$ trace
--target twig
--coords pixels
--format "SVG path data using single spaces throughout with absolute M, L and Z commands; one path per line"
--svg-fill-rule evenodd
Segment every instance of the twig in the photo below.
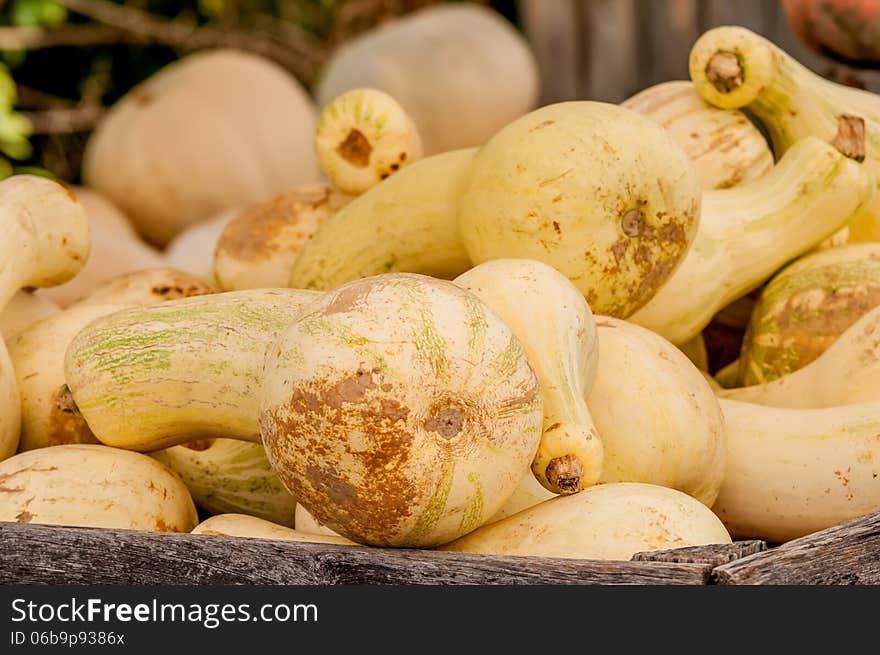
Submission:
M 124 32 L 111 26 L 96 24 L 82 24 L 49 29 L 26 26 L 12 27 L 8 26 L 0 27 L 0 50 L 6 51 L 13 50 L 28 50 L 66 46 L 84 46 L 108 44 L 133 41 L 132 37 Z
M 92 130 L 106 111 L 106 108 L 100 105 L 90 104 L 66 108 L 55 108 L 42 111 L 21 113 L 31 122 L 34 134 L 62 134 L 76 132 L 83 132 Z
M 91 18 L 102 24 L 116 28 L 139 39 L 165 44 L 183 50 L 194 50 L 216 47 L 236 48 L 262 55 L 281 65 L 306 83 L 311 83 L 321 62 L 327 53 L 313 45 L 294 41 L 282 41 L 260 34 L 247 32 L 219 26 L 199 25 L 189 21 L 160 19 L 145 11 L 112 3 L 105 0 L 57 0 L 59 4 L 74 12 Z

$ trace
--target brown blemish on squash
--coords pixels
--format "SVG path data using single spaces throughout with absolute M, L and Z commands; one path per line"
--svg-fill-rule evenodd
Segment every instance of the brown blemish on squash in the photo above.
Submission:
M 546 120 L 530 128 L 529 132 L 533 132 L 537 130 L 542 129 L 551 125 L 555 124 L 555 120 Z
M 645 218 L 643 213 L 639 210 L 632 209 L 626 212 L 621 219 L 621 228 L 625 235 L 632 237 L 636 237 L 642 234 L 645 228 Z
M 156 530 L 162 532 L 179 532 L 179 530 L 174 526 L 168 523 L 161 517 L 156 517 L 155 522 Z
M 762 320 L 750 323 L 743 339 L 742 353 L 750 353 L 755 346 L 756 330 L 762 334 L 766 332 L 769 323 L 781 346 L 761 345 L 763 354 L 757 363 L 768 381 L 802 368 L 819 357 L 850 327 L 871 310 L 880 305 L 880 284 L 865 283 L 856 286 L 826 290 L 819 303 L 807 301 L 809 297 L 817 291 L 816 287 L 810 287 L 795 293 L 771 309 Z M 872 362 L 876 355 L 872 348 L 863 354 L 862 364 Z M 755 310 L 755 317 L 760 316 L 765 312 L 760 305 Z
M 176 269 L 169 268 L 162 271 L 165 281 L 159 284 L 155 284 L 151 289 L 151 294 L 164 301 L 211 294 L 221 291 L 216 285 L 204 281 Z M 138 271 L 130 275 L 136 277 Z
M 546 468 L 545 473 L 546 478 L 550 485 L 561 494 L 571 494 L 578 490 L 581 478 L 583 474 L 583 468 L 579 460 L 571 454 L 551 459 Z
M 27 523 L 31 522 L 34 517 L 34 515 L 26 510 L 22 510 L 16 517 L 16 521 L 20 523 Z
M 91 443 L 96 444 L 101 443 L 92 432 L 76 406 L 69 388 L 64 384 L 53 393 L 48 420 L 49 424 L 47 432 L 47 446 L 82 443 Z
M 864 161 L 866 154 L 865 120 L 861 117 L 850 115 L 841 115 L 838 120 L 838 131 L 832 143 L 835 148 L 845 156 L 859 162 Z
M 373 149 L 368 140 L 359 130 L 353 128 L 349 132 L 345 139 L 337 146 L 336 150 L 342 158 L 357 168 L 364 168 L 369 165 L 371 154 Z
M 217 250 L 241 261 L 259 261 L 272 254 L 304 242 L 314 234 L 320 224 L 345 204 L 344 196 L 327 187 L 297 189 L 280 194 L 241 210 L 227 225 L 218 241 Z M 304 216 L 307 212 L 311 220 L 305 221 Z M 281 233 L 290 238 L 279 239 Z
M 454 406 L 447 406 L 434 412 L 430 418 L 424 422 L 425 429 L 431 432 L 436 432 L 446 439 L 451 439 L 458 435 L 462 429 L 464 421 L 464 415 L 461 409 Z
M 562 426 L 560 422 L 556 422 L 551 425 L 545 430 L 544 429 L 544 434 L 546 434 L 557 429 Z
M 181 445 L 191 450 L 198 451 L 204 451 L 210 448 L 214 443 L 216 439 L 209 438 L 187 442 Z

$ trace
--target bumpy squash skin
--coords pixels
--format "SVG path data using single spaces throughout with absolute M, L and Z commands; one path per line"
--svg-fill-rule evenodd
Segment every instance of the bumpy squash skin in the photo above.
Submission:
M 807 136 L 814 136 L 830 142 L 836 138 L 839 118 L 844 114 L 864 118 L 866 143 L 863 154 L 866 164 L 875 172 L 876 184 L 880 185 L 880 95 L 835 83 L 812 72 L 770 41 L 742 27 L 726 26 L 710 30 L 701 36 L 691 49 L 689 65 L 691 78 L 700 95 L 710 104 L 724 108 L 746 108 L 758 117 L 769 133 L 778 159 L 799 140 Z M 849 223 L 849 242 L 872 241 L 880 239 L 880 193 L 872 204 Z M 711 64 L 719 52 L 728 58 L 728 66 L 720 70 Z
M 475 296 L 452 283 L 420 275 L 393 273 L 351 282 L 313 302 L 268 351 L 261 393 L 260 426 L 269 459 L 282 481 L 320 523 L 356 542 L 385 546 L 429 547 L 448 542 L 486 522 L 514 491 L 535 454 L 540 439 L 543 411 L 538 381 L 520 343 L 508 327 Z
M 880 400 L 880 305 L 868 312 L 842 333 L 826 351 L 804 367 L 766 383 L 721 391 L 718 395 L 731 399 L 779 407 L 804 408 L 827 407 Z
M 289 287 L 327 291 L 352 280 L 393 271 L 409 272 L 451 279 L 472 267 L 458 227 L 458 204 L 468 179 L 468 172 L 476 150 L 472 148 L 444 153 L 426 158 L 396 173 L 357 198 L 326 221 L 303 246 L 293 266 Z
M 198 506 L 211 514 L 239 513 L 257 517 L 288 527 L 294 527 L 296 499 L 286 490 L 269 464 L 262 445 L 231 439 L 212 439 L 173 447 L 151 453 L 152 457 L 166 465 L 179 476 L 186 485 Z
M 728 454 L 725 474 L 720 493 L 713 509 L 736 538 L 758 538 L 773 542 L 783 542 L 833 526 L 880 509 L 880 405 L 876 402 L 824 408 L 794 409 L 771 407 L 720 399 L 728 434 Z
M 176 300 L 149 307 L 128 309 L 96 320 L 76 335 L 65 355 L 65 377 L 76 406 L 97 438 L 107 445 L 142 451 L 151 451 L 197 439 L 211 437 L 228 437 L 260 442 L 257 390 L 260 384 L 266 348 L 315 296 L 314 292 L 289 289 L 266 289 L 232 292 Z
M 693 166 L 682 151 L 658 124 L 630 110 L 604 103 L 586 101 L 559 103 L 536 110 L 502 128 L 475 156 L 460 207 L 460 225 L 465 247 L 474 264 L 505 257 L 536 259 L 557 268 L 577 286 L 595 313 L 625 317 L 647 302 L 678 267 L 696 234 L 700 211 L 700 189 Z
M 703 189 L 729 188 L 762 176 L 774 166 L 773 154 L 765 138 L 740 110 L 715 108 L 702 99 L 690 81 L 671 81 L 652 86 L 624 101 L 621 105 L 653 120 L 662 126 L 682 149 L 695 166 L 700 184 Z
M 300 531 L 256 517 L 242 514 L 227 513 L 210 517 L 196 526 L 192 531 L 193 534 L 211 535 L 299 542 L 304 543 L 317 543 L 339 545 L 357 545 L 344 537 L 329 535 L 318 535 Z
M 740 383 L 746 386 L 764 384 L 788 375 L 812 362 L 830 347 L 838 337 L 862 316 L 880 304 L 880 243 L 848 245 L 821 251 L 802 257 L 778 273 L 765 287 L 753 312 L 744 337 L 741 353 Z
M 598 317 L 599 362 L 598 371 L 587 402 L 605 447 L 605 459 L 600 483 L 637 482 L 661 485 L 687 493 L 710 507 L 718 495 L 724 471 L 726 454 L 726 437 L 721 411 L 715 395 L 705 378 L 681 352 L 660 336 L 634 324 L 608 317 Z
M 72 444 L 39 449 L 16 455 L 0 464 L 0 521 L 121 529 L 188 532 L 199 522 L 196 509 L 184 484 L 165 466 L 144 455 L 94 444 Z
M 686 494 L 662 486 L 634 483 L 600 484 L 577 494 L 551 499 L 479 529 L 445 546 L 441 550 L 490 554 L 608 560 L 629 560 L 635 553 L 700 545 L 730 543 L 730 536 L 720 521 L 708 508 Z
M 455 279 L 455 283 L 480 298 L 508 325 L 520 341 L 537 374 L 543 398 L 544 422 L 540 445 L 532 465 L 533 474 L 545 488 L 554 493 L 573 493 L 597 483 L 603 467 L 603 446 L 585 401 L 595 378 L 598 355 L 596 325 L 590 308 L 577 288 L 562 274 L 542 262 L 525 259 L 498 259 L 481 264 Z
M 351 198 L 328 187 L 304 187 L 285 192 L 240 210 L 225 226 L 217 242 L 214 257 L 214 276 L 220 286 L 226 291 L 260 288 L 280 288 L 288 286 L 293 266 L 303 246 L 327 219 L 348 203 Z

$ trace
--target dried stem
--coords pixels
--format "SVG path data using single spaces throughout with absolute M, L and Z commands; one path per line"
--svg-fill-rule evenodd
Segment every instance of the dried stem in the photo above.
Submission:
M 110 39 L 108 28 L 120 35 L 117 41 L 144 43 L 160 43 L 185 51 L 217 47 L 235 48 L 259 54 L 278 63 L 307 84 L 311 83 L 326 53 L 313 42 L 302 39 L 287 38 L 283 41 L 264 34 L 243 31 L 221 26 L 201 25 L 188 21 L 162 19 L 142 10 L 116 4 L 103 0 L 58 0 L 59 4 L 74 12 L 91 18 L 102 25 L 92 27 L 104 29 L 105 38 Z M 61 41 L 61 36 L 48 36 L 61 30 L 37 30 L 43 33 L 43 40 L 52 41 L 51 45 L 71 45 Z M 32 41 L 40 41 L 33 35 L 29 35 Z M 72 45 L 86 45 L 82 41 Z
M 92 130 L 106 111 L 106 108 L 100 105 L 89 104 L 65 108 L 55 108 L 39 111 L 22 113 L 31 123 L 34 134 L 63 134 L 77 132 L 84 132 Z

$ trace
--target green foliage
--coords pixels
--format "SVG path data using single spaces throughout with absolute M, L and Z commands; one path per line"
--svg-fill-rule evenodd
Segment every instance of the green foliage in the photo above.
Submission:
M 11 6 L 10 15 L 10 20 L 13 25 L 39 27 L 56 27 L 65 23 L 67 19 L 67 9 L 52 0 L 15 0 Z
M 29 140 L 32 130 L 32 126 L 25 116 L 13 110 L 17 101 L 16 86 L 6 66 L 0 65 L 0 152 L 13 160 L 23 160 L 29 158 L 32 153 L 32 147 Z M 7 159 L 0 157 L 0 179 L 7 177 L 13 173 L 13 166 Z

